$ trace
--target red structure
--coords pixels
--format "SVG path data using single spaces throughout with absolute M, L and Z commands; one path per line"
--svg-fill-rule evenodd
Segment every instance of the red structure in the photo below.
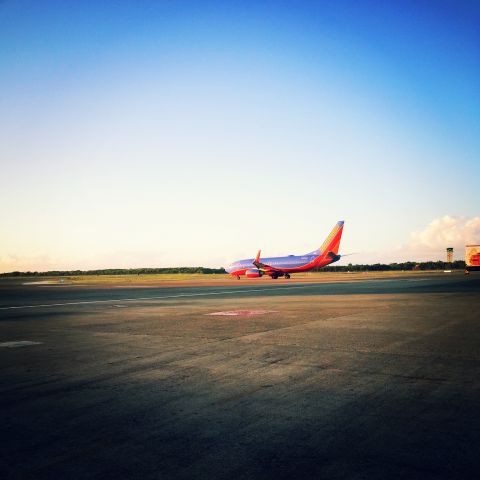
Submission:
M 480 245 L 466 245 L 465 258 L 466 272 L 480 270 Z

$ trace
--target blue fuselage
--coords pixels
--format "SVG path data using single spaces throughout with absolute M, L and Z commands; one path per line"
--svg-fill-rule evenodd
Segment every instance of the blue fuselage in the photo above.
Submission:
M 288 279 L 291 273 L 304 272 L 314 269 L 320 268 L 339 260 L 341 256 L 338 253 L 344 222 L 340 220 L 334 227 L 320 248 L 303 255 L 293 255 L 278 257 L 262 258 L 260 249 L 256 258 L 252 258 L 239 260 L 226 267 L 226 271 L 239 279 L 242 274 L 249 278 L 258 278 L 267 275 L 274 279 L 283 276 Z
M 316 257 L 316 255 L 302 255 L 304 256 L 288 255 L 290 256 L 280 257 L 262 258 L 261 261 L 269 266 L 280 269 L 294 269 L 299 268 L 313 261 Z M 234 262 L 224 269 L 229 273 L 233 274 L 238 271 L 243 271 L 247 269 L 254 269 L 255 267 L 253 263 L 256 259 L 250 258 Z

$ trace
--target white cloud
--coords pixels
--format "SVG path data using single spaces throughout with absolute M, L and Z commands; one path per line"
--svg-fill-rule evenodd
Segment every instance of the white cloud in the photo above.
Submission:
M 13 254 L 8 254 L 0 257 L 0 273 L 16 271 L 43 271 L 55 268 L 55 264 L 49 255 L 40 255 L 24 256 Z
M 444 215 L 446 216 L 434 220 L 427 225 L 424 229 L 418 232 L 413 232 L 408 246 L 413 249 L 430 249 L 435 250 L 449 247 L 453 247 L 459 249 L 463 249 L 466 244 L 480 242 L 480 217 L 474 217 L 470 219 L 463 217 Z
M 346 257 L 341 264 L 356 263 L 388 263 L 410 261 L 446 260 L 446 247 L 454 247 L 454 259 L 464 259 L 465 244 L 480 244 L 480 217 L 465 218 L 467 217 L 445 215 L 430 222 L 423 229 L 412 232 L 402 245 L 388 250 L 374 251 L 365 251 L 351 257 Z
M 467 217 L 446 215 L 433 220 L 421 230 L 410 233 L 410 240 L 402 247 L 397 252 L 399 259 L 393 261 L 415 260 L 419 261 L 434 260 L 446 260 L 446 247 L 454 247 L 454 259 L 463 259 L 466 244 L 476 244 L 480 243 L 480 217 L 466 218 Z
M 114 251 L 101 254 L 92 254 L 81 257 L 74 262 L 64 255 L 60 254 L 53 256 L 49 254 L 29 255 L 8 254 L 0 257 L 0 273 L 16 271 L 37 271 L 60 270 L 84 270 L 110 268 L 137 268 L 165 266 L 166 261 L 162 252 L 146 250 L 136 251 L 123 250 L 121 251 Z

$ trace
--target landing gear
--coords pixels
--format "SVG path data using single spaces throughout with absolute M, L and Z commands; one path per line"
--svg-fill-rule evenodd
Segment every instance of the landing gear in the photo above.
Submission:
M 237 280 L 240 280 L 241 277 L 238 275 L 237 276 Z
M 290 279 L 290 274 L 286 273 L 285 272 L 285 277 L 286 279 Z

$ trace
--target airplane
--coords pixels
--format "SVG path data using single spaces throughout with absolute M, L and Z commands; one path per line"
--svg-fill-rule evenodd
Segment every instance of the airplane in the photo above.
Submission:
M 245 276 L 248 278 L 257 278 L 268 274 L 273 280 L 283 276 L 288 280 L 291 273 L 304 272 L 311 270 L 315 268 L 320 268 L 337 261 L 342 257 L 338 253 L 343 229 L 344 221 L 339 221 L 335 226 L 320 248 L 306 254 L 298 256 L 294 255 L 261 259 L 260 257 L 261 251 L 259 250 L 255 258 L 240 260 L 234 262 L 225 269 L 230 275 L 235 276 L 240 280 L 240 276 Z

